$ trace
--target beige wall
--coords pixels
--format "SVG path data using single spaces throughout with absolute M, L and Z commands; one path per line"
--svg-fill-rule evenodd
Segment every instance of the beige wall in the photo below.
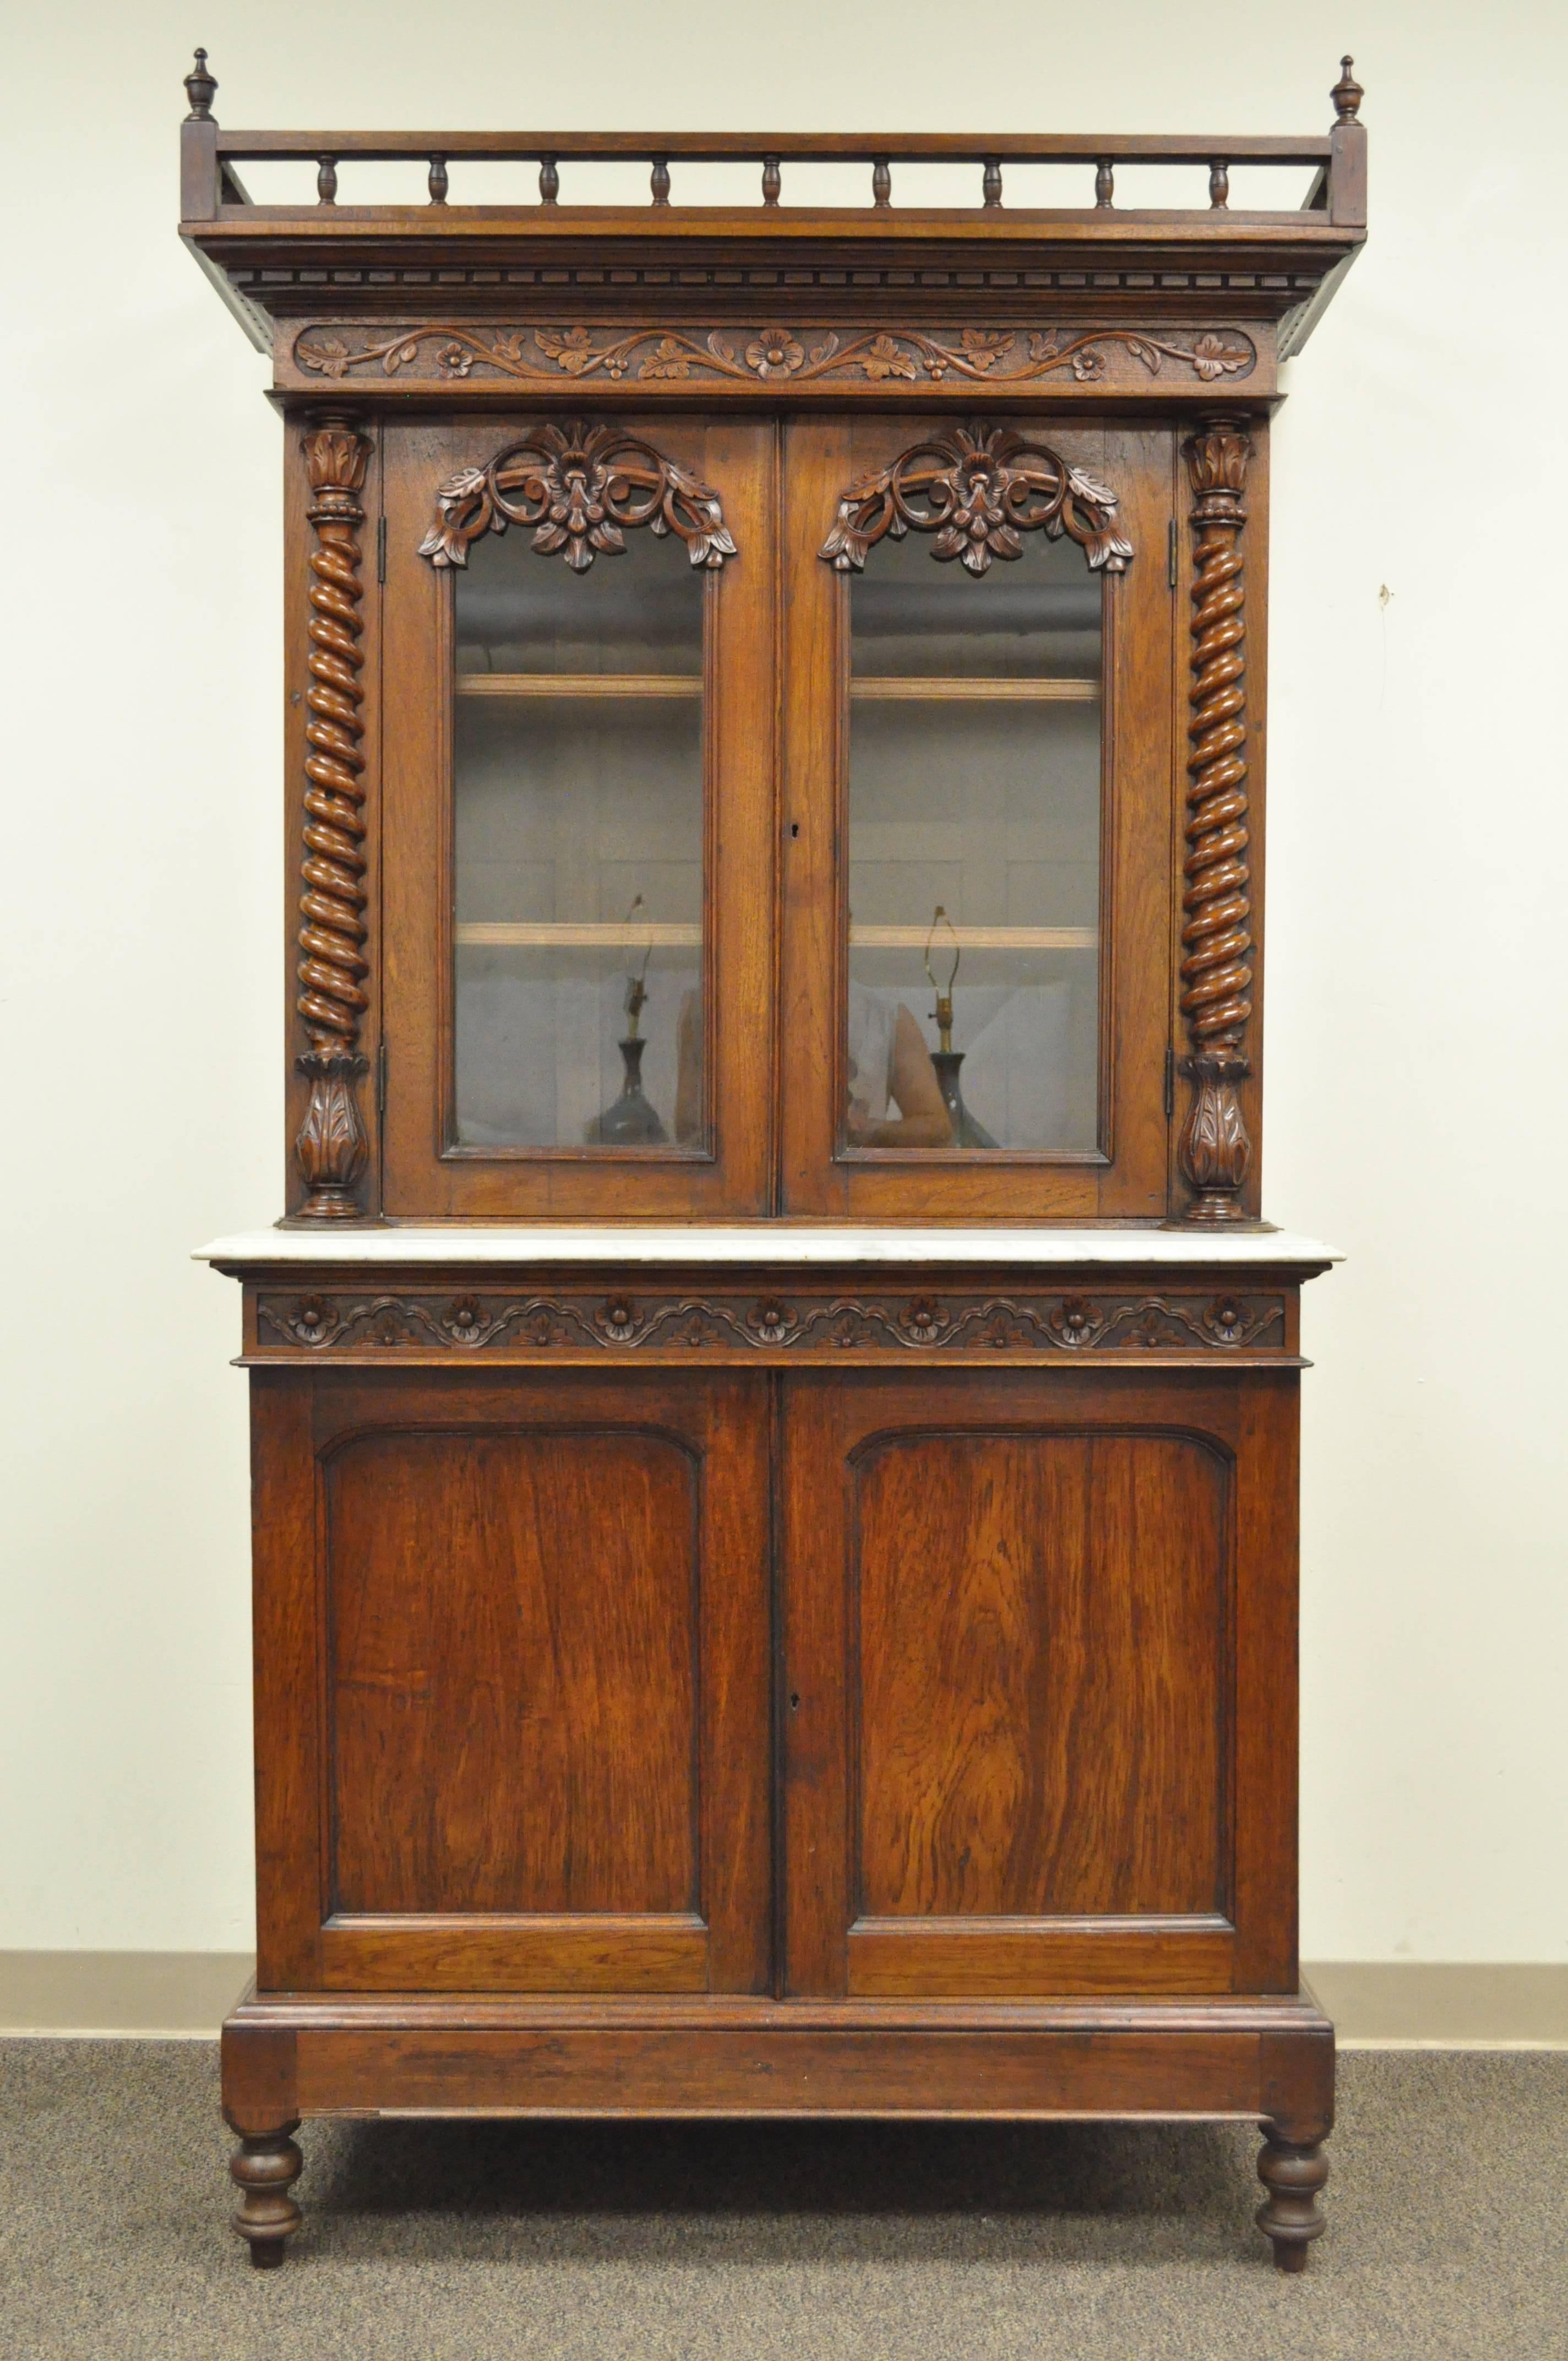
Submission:
M 200 36 L 223 82 L 216 113 L 234 125 L 595 125 L 1302 130 L 1326 129 L 1339 46 L 1354 48 L 1372 134 L 1374 241 L 1299 364 L 1277 445 L 1269 884 L 1268 1203 L 1274 1218 L 1330 1235 L 1353 1259 L 1310 1294 L 1305 1489 L 1304 1950 L 1321 1959 L 1567 1959 L 1563 1258 L 1568 833 L 1563 741 L 1565 315 L 1559 149 L 1568 40 L 1546 6 L 1246 5 L 1201 23 L 1152 0 L 1052 10 L 1036 0 L 824 0 L 477 5 L 64 4 L 8 28 L 7 247 L 6 895 L 5 1555 L 0 1627 L 0 1948 L 242 1949 L 250 1930 L 244 1424 L 235 1292 L 184 1257 L 206 1235 L 277 1212 L 280 1099 L 279 424 L 260 395 L 266 370 L 173 238 L 179 79 Z

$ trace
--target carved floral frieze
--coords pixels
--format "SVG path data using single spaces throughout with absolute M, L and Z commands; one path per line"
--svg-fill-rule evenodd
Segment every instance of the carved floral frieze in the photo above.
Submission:
M 851 1357 L 862 1352 L 988 1357 L 1009 1351 L 1051 1357 L 1099 1352 L 1224 1354 L 1249 1348 L 1282 1351 L 1286 1339 L 1285 1303 L 1280 1294 L 1260 1292 L 992 1294 L 741 1292 L 702 1295 L 599 1289 L 543 1294 L 499 1290 L 390 1292 L 259 1292 L 256 1301 L 258 1345 L 268 1353 L 547 1352 L 559 1348 L 598 1355 L 646 1351 L 681 1356 L 717 1348 Z
M 499 376 L 538 386 L 574 381 L 725 381 L 782 388 L 827 380 L 885 388 L 949 382 L 1019 385 L 1061 375 L 1080 384 L 1098 384 L 1128 360 L 1141 378 L 1174 373 L 1207 386 L 1250 377 L 1257 364 L 1256 347 L 1245 331 L 1230 327 L 1164 334 L 1111 326 L 1084 330 L 967 327 L 938 335 L 912 328 L 854 331 L 762 323 L 754 327 L 638 327 L 514 325 L 449 322 L 362 330 L 341 324 L 308 325 L 295 336 L 294 364 L 306 375 L 335 381 L 368 374 L 445 382 Z

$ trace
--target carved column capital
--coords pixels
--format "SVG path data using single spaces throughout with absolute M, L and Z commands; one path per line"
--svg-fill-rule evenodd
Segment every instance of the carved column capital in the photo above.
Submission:
M 311 499 L 306 511 L 316 539 L 310 558 L 305 785 L 297 1005 L 310 1045 L 295 1064 L 311 1087 L 305 1118 L 296 1141 L 296 1155 L 308 1191 L 300 1212 L 307 1218 L 354 1219 L 361 1213 L 357 1186 L 368 1161 L 369 1148 L 356 1091 L 367 1063 L 358 1049 L 359 1022 L 367 1007 L 365 823 L 363 816 L 362 556 L 356 534 L 366 514 L 360 500 L 372 445 L 351 416 L 334 411 L 311 414 L 301 445 Z
M 307 479 L 313 493 L 356 493 L 362 489 L 372 446 L 351 416 L 340 412 L 310 412 L 301 446 L 306 462 Z
M 1191 1048 L 1180 1069 L 1194 1089 L 1178 1145 L 1178 1168 L 1192 1196 L 1185 1218 L 1209 1224 L 1241 1219 L 1240 1195 L 1253 1156 L 1236 1087 L 1251 1074 L 1244 1045 L 1252 1008 L 1245 689 L 1245 606 L 1242 534 L 1246 516 L 1244 497 L 1252 445 L 1244 421 L 1217 416 L 1207 420 L 1186 445 L 1195 537 L 1189 771 L 1180 1005 Z

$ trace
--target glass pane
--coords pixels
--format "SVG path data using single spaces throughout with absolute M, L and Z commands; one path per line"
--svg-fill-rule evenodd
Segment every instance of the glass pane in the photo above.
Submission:
M 658 1150 L 702 1148 L 703 575 L 690 566 L 683 544 L 632 531 L 621 554 L 599 553 L 584 575 L 534 550 L 525 530 L 480 541 L 455 579 L 456 1129 L 459 1145 Z
M 876 545 L 853 584 L 850 818 L 849 1145 L 1069 1152 L 1093 1150 L 1098 1134 L 1100 832 L 1102 643 L 1102 586 L 1075 544 L 1029 534 L 1022 556 L 977 577 L 933 558 L 929 540 L 914 533 Z

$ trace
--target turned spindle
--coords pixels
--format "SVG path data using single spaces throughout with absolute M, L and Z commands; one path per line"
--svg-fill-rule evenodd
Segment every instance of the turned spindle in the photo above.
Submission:
M 1317 2202 L 1330 2171 L 1320 2143 L 1292 2143 L 1276 2137 L 1272 2126 L 1266 2126 L 1264 2143 L 1256 2171 L 1267 2192 L 1255 2217 L 1261 2231 L 1271 2241 L 1276 2267 L 1285 2273 L 1299 2273 L 1306 2268 L 1310 2243 L 1321 2235 L 1326 2225 Z
M 1354 80 L 1353 72 L 1354 59 L 1348 54 L 1342 58 L 1342 71 L 1340 80 L 1330 93 L 1335 110 L 1336 121 L 1343 124 L 1359 122 L 1359 107 L 1365 95 L 1364 88 Z
M 872 182 L 873 203 L 877 208 L 885 208 L 891 204 L 891 175 L 888 159 L 884 157 L 874 159 Z
M 289 2191 L 302 2169 L 302 2155 L 291 2136 L 299 2126 L 295 2118 L 269 2134 L 243 2137 L 230 2162 L 230 2174 L 241 2191 L 240 2202 L 231 2221 L 235 2234 L 248 2243 L 251 2264 L 258 2268 L 276 2268 L 283 2261 L 286 2239 L 299 2229 L 303 2216 Z
M 1241 1219 L 1240 1195 L 1253 1154 L 1236 1088 L 1250 1073 L 1245 1041 L 1252 1007 L 1245 577 L 1242 536 L 1245 520 L 1244 495 L 1252 445 L 1242 423 L 1219 417 L 1190 440 L 1186 454 L 1195 501 L 1192 514 L 1196 578 L 1192 591 L 1189 779 L 1179 1004 L 1191 1048 L 1180 1069 L 1195 1088 L 1177 1150 L 1179 1170 L 1193 1195 L 1185 1218 L 1206 1223 Z
M 541 159 L 539 177 L 541 204 L 551 206 L 556 204 L 559 190 L 559 174 L 555 159 L 550 156 Z
M 652 200 L 654 206 L 668 206 L 670 203 L 671 181 L 667 156 L 655 156 L 652 160 L 651 179 Z
M 430 159 L 428 177 L 428 192 L 431 204 L 444 204 L 447 201 L 449 183 L 448 169 L 444 156 L 436 155 Z
M 985 208 L 999 208 L 1003 202 L 1003 185 L 1001 163 L 998 158 L 987 158 L 984 162 L 982 177 L 982 201 Z
M 323 156 L 318 159 L 317 190 L 318 203 L 323 205 L 335 204 L 338 181 L 335 157 Z
M 780 159 L 775 155 L 764 156 L 762 187 L 764 205 L 776 207 L 780 203 L 781 182 Z
M 194 52 L 194 66 L 183 80 L 190 107 L 189 121 L 211 121 L 211 105 L 218 86 L 215 77 L 209 71 L 205 49 L 198 47 Z
M 1224 159 L 1217 159 L 1212 161 L 1209 181 L 1210 204 L 1212 209 L 1223 209 L 1228 206 L 1229 188 L 1228 166 Z
M 1110 159 L 1102 159 L 1097 166 L 1095 183 L 1095 200 L 1097 209 L 1109 209 L 1113 205 L 1114 184 L 1113 168 Z

